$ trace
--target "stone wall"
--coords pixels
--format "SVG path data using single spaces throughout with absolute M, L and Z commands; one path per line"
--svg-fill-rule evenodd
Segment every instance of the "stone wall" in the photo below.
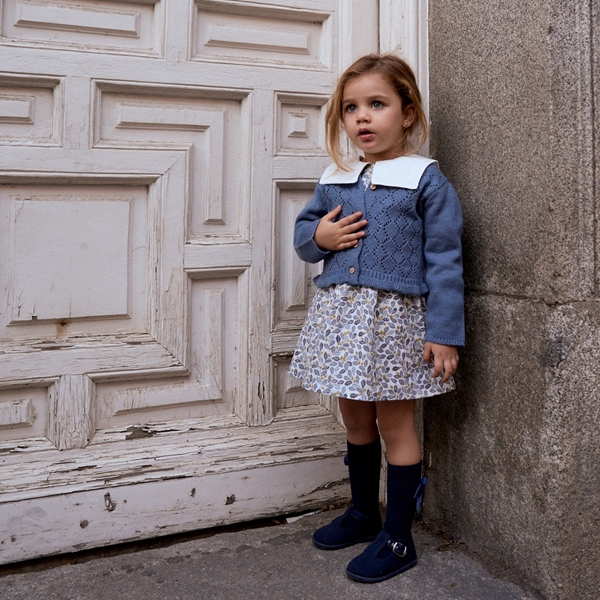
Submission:
M 467 291 L 467 346 L 462 353 L 457 393 L 425 402 L 425 461 L 430 479 L 425 506 L 425 519 L 461 537 L 486 565 L 543 599 L 582 600 L 598 598 L 600 563 L 600 320 L 596 204 L 600 131 L 593 103 L 600 90 L 600 6 L 588 0 L 475 0 L 468 2 L 429 0 L 430 44 L 430 110 L 432 125 L 432 152 L 459 193 L 465 213 L 465 279 Z

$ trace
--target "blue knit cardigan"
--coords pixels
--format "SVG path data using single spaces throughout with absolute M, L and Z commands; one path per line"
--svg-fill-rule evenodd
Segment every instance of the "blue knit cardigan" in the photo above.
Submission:
M 436 161 L 413 155 L 375 163 L 370 187 L 366 189 L 360 177 L 366 163 L 358 161 L 349 164 L 350 172 L 342 171 L 332 164 L 324 173 L 311 200 L 297 217 L 294 238 L 294 246 L 299 257 L 306 262 L 314 263 L 324 260 L 323 272 L 314 279 L 319 288 L 341 283 L 426 297 L 427 302 L 426 335 L 425 340 L 441 344 L 464 346 L 464 288 L 462 274 L 462 211 L 454 189 L 439 169 Z M 360 210 L 367 222 L 365 234 L 356 247 L 340 251 L 324 251 L 314 242 L 314 234 L 321 217 L 339 205 L 343 206 L 340 219 Z

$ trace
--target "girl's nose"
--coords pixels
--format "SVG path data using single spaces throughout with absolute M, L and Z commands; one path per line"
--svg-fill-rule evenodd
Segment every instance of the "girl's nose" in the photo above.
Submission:
M 361 122 L 364 121 L 368 120 L 369 116 L 368 111 L 366 108 L 359 108 L 357 111 L 357 120 Z

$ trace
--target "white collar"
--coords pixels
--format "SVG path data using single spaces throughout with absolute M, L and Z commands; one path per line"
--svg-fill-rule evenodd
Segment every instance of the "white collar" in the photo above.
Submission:
M 408 155 L 389 160 L 377 161 L 374 165 L 373 174 L 371 180 L 372 184 L 411 189 L 417 189 L 424 171 L 430 164 L 438 162 L 436 160 L 423 157 L 419 155 Z M 350 184 L 356 182 L 367 163 L 356 160 L 345 165 L 351 170 L 347 171 L 340 170 L 335 164 L 330 165 L 323 174 L 319 183 L 324 184 Z

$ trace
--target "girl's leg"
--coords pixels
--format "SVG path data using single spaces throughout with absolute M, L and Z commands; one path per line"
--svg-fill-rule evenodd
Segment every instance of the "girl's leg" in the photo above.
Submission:
M 313 535 L 314 544 L 323 549 L 336 549 L 346 547 L 362 541 L 369 541 L 374 539 L 381 529 L 381 518 L 379 510 L 379 488 L 381 453 L 381 444 L 376 421 L 376 411 L 374 403 L 339 398 L 339 404 L 347 431 L 348 466 L 350 478 L 352 505 L 346 512 L 331 523 L 317 530 Z
M 365 445 L 379 439 L 379 432 L 377 424 L 377 412 L 376 403 L 356 400 L 351 400 L 340 397 L 338 400 L 340 409 L 346 429 L 348 442 L 357 445 Z
M 375 403 L 380 433 L 385 442 L 388 463 L 395 465 L 412 465 L 418 463 L 421 459 L 421 449 L 415 426 L 415 400 L 401 400 L 399 401 L 383 401 Z
M 386 443 L 386 450 L 388 463 L 387 470 L 387 510 L 384 528 L 393 539 L 406 542 L 412 539 L 410 534 L 416 503 L 415 494 L 421 481 L 421 449 L 415 426 L 415 400 L 402 400 L 389 402 L 379 402 L 377 408 L 382 435 Z
M 375 402 L 358 401 L 340 398 L 339 403 L 345 425 L 347 429 L 347 453 L 351 488 L 352 504 L 360 513 L 374 523 L 378 524 L 377 533 L 381 527 L 379 507 L 379 489 L 381 458 L 381 442 L 377 426 Z
M 418 560 L 411 533 L 411 529 L 416 503 L 415 495 L 421 480 L 421 455 L 420 446 L 415 427 L 415 400 L 405 401 L 385 401 L 376 403 L 379 427 L 382 436 L 385 441 L 388 461 L 387 496 L 387 510 L 385 523 L 382 532 L 364 552 L 349 563 L 347 573 L 351 578 L 364 582 L 379 582 L 394 576 L 414 566 Z

